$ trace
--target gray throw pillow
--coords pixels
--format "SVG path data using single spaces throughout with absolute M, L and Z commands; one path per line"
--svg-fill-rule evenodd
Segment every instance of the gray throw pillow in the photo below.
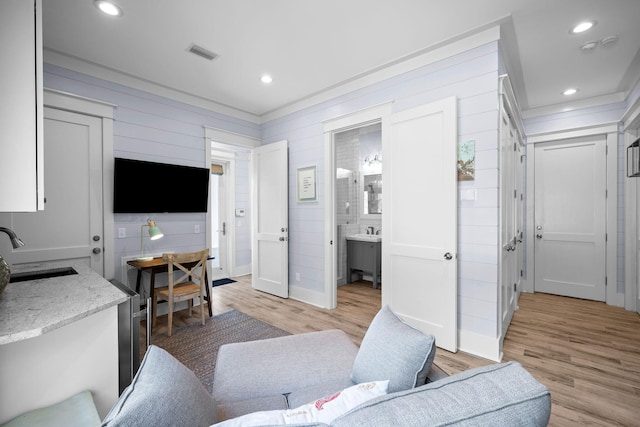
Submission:
M 139 369 L 131 384 L 123 392 L 104 420 L 101 427 L 114 427 L 118 426 L 127 427 L 158 426 L 189 427 L 210 426 L 216 422 L 216 409 L 212 398 L 192 371 L 187 368 L 170 354 L 161 348 L 152 345 L 148 349 Z
M 389 380 L 389 393 L 410 389 L 424 384 L 435 355 L 435 338 L 431 335 L 422 332 L 403 322 L 388 306 L 384 306 L 374 318 L 365 335 L 355 359 L 350 379 L 355 383 L 360 383 L 381 380 Z

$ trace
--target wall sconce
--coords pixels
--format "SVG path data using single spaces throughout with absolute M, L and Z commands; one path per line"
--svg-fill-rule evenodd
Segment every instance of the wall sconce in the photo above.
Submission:
M 164 235 L 160 228 L 156 226 L 155 222 L 149 218 L 146 224 L 141 225 L 140 244 L 140 257 L 137 258 L 137 261 L 148 261 L 154 258 L 150 256 L 145 257 L 143 253 L 143 239 L 144 235 L 143 231 L 144 227 L 149 227 L 148 232 L 150 240 L 156 240 L 162 238 Z

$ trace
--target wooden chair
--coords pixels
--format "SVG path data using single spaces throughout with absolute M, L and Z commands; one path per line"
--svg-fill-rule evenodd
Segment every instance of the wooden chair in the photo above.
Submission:
M 207 259 L 209 255 L 209 249 L 196 252 L 175 254 L 176 253 L 169 253 L 163 254 L 163 260 L 168 264 L 168 286 L 154 289 L 153 304 L 153 314 L 154 312 L 153 325 L 155 326 L 157 315 L 157 304 L 158 300 L 163 300 L 168 301 L 168 336 L 172 336 L 172 323 L 174 303 L 182 301 L 189 301 L 189 316 L 192 315 L 193 298 L 200 297 L 200 310 L 202 325 L 205 325 L 205 287 L 207 284 L 205 279 Z

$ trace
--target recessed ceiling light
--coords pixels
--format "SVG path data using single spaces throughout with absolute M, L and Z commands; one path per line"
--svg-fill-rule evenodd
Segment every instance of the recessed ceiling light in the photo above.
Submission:
M 116 4 L 110 1 L 104 0 L 95 0 L 94 3 L 95 6 L 104 13 L 110 16 L 119 17 L 123 15 L 122 9 Z
M 583 21 L 572 28 L 569 32 L 572 34 L 577 34 L 582 33 L 590 29 L 594 26 L 595 26 L 597 22 L 595 21 Z
M 272 82 L 273 80 L 271 76 L 269 75 L 264 75 L 261 77 L 261 81 L 266 84 L 268 84 Z
M 569 88 L 562 92 L 562 94 L 566 96 L 570 96 L 576 94 L 578 91 L 578 89 L 574 88 Z

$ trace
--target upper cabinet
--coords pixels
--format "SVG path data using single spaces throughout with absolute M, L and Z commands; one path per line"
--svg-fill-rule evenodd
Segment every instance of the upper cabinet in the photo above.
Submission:
M 0 212 L 36 211 L 44 209 L 43 180 L 43 134 L 42 47 L 42 27 L 41 0 L 1 0 L 0 5 L 0 55 L 3 65 L 0 69 L 0 156 Z

